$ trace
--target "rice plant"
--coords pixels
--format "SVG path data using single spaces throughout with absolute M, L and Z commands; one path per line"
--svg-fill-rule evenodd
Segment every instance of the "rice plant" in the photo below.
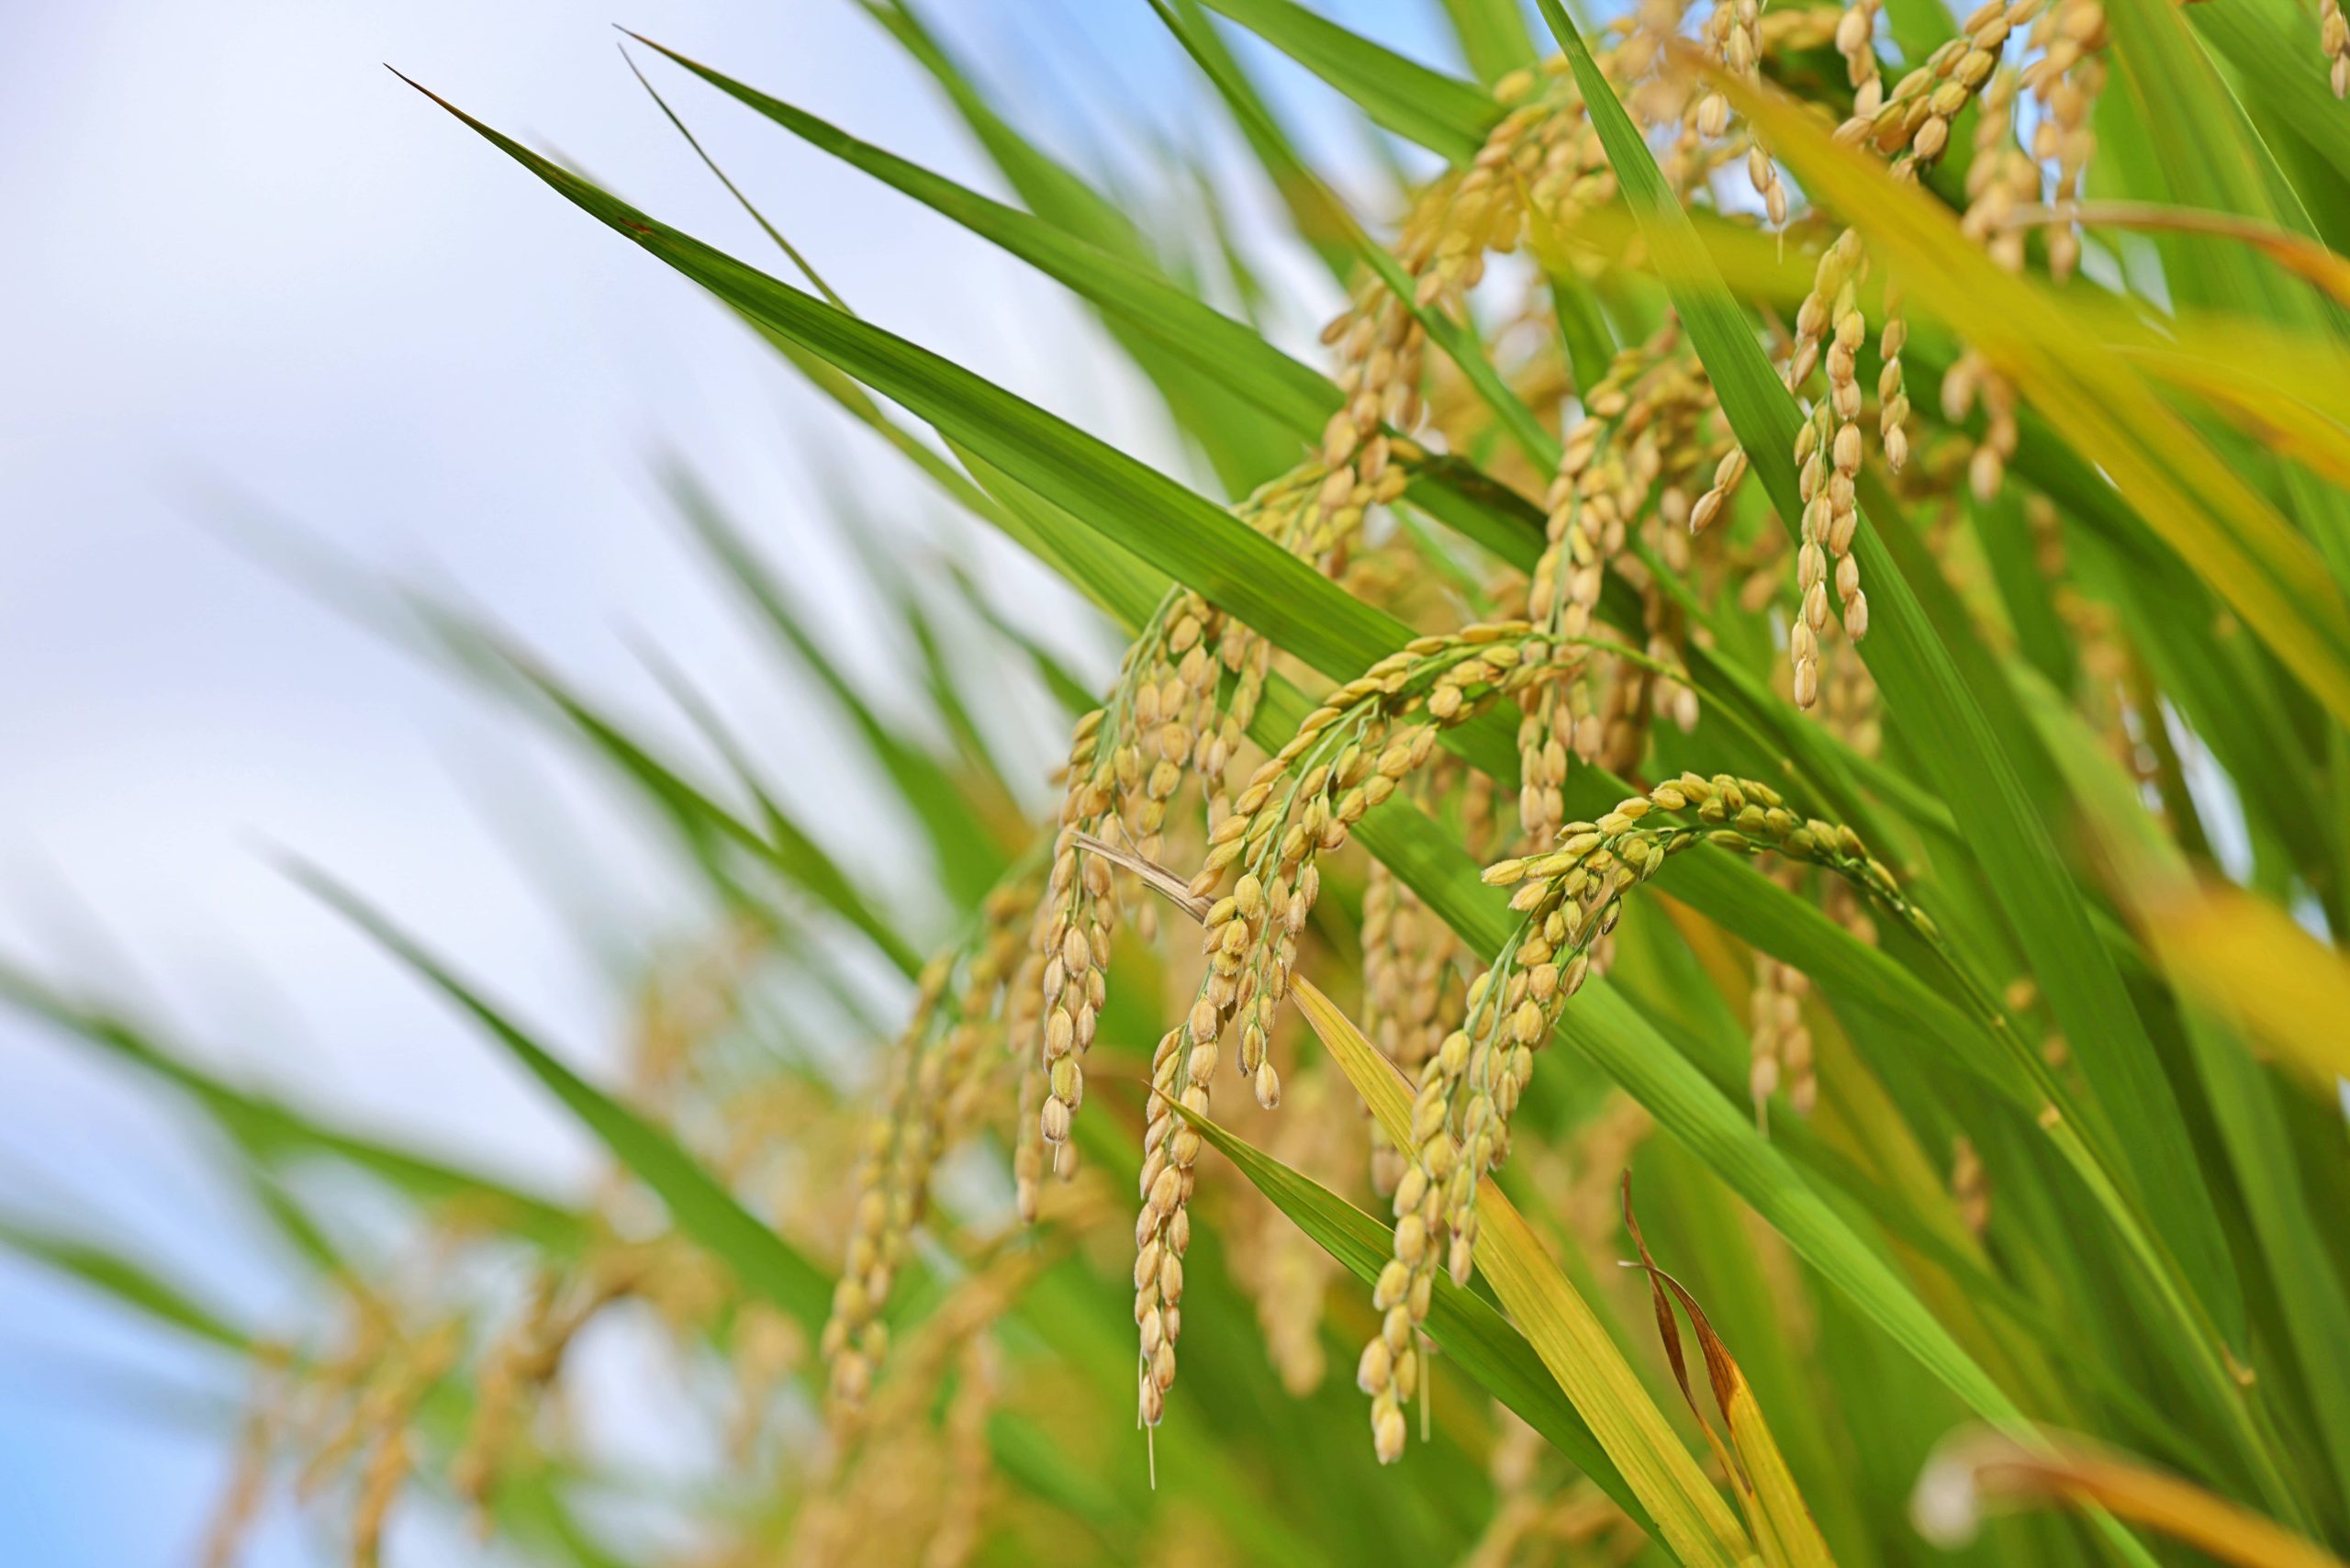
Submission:
M 376 1563 L 402 1511 L 460 1511 L 521 1560 L 598 1564 L 1063 1562 L 2334 1563 L 2350 1544 L 2350 37 L 2335 0 L 1991 0 L 1963 18 L 1930 0 L 1638 5 L 1596 21 L 1555 0 L 1441 0 L 1458 62 L 1425 64 L 1292 0 L 1149 0 L 1240 166 L 1168 167 L 1147 198 L 1034 142 L 906 0 L 863 0 L 964 120 L 1017 206 L 964 185 L 800 108 L 653 38 L 625 45 L 670 124 L 753 115 L 1007 250 L 1080 298 L 1182 442 L 1173 476 L 871 321 L 734 183 L 774 249 L 724 252 L 496 129 L 496 106 L 418 100 L 418 136 L 472 133 L 536 196 L 581 208 L 580 244 L 639 248 L 649 289 L 696 285 L 956 507 L 1065 577 L 1126 647 L 1106 688 L 1065 668 L 1023 613 L 951 581 L 885 584 L 935 710 L 913 731 L 873 705 L 860 654 L 810 634 L 771 541 L 676 475 L 677 506 L 787 664 L 849 718 L 952 919 L 891 908 L 758 781 L 789 746 L 712 731 L 734 775 L 701 778 L 467 610 L 406 585 L 337 576 L 336 597 L 511 711 L 569 734 L 665 827 L 710 916 L 637 990 L 625 1082 L 590 1082 L 428 934 L 398 929 L 327 866 L 295 872 L 547 1090 L 610 1156 L 592 1193 L 536 1193 L 345 1130 L 202 1070 L 160 1024 L 10 968 L 0 991 L 217 1123 L 272 1222 L 315 1268 L 317 1311 L 286 1324 L 233 1323 L 140 1261 L 16 1220 L 0 1239 L 251 1365 L 252 1401 L 205 1562 L 233 1562 L 255 1511 L 297 1495 L 353 1563 Z M 615 1313 L 653 1318 L 727 1462 L 688 1493 L 645 1498 L 565 1421 L 573 1344 Z M 1336 89 L 1387 172 L 1317 170 L 1260 76 L 1278 52 Z M 1019 682 L 1064 711 L 1051 809 L 972 707 Z M 363 1249 L 319 1212 L 357 1180 L 397 1201 L 408 1238 Z M 940 655 L 928 617 L 945 594 L 987 622 L 998 665 L 979 677 Z M 846 954 L 894 976 L 888 1013 L 840 972 Z

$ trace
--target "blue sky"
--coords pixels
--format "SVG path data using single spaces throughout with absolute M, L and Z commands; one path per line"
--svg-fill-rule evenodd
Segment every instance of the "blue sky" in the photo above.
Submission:
M 937 511 L 703 297 L 555 199 L 381 69 L 386 62 L 698 233 L 753 256 L 765 243 L 664 124 L 620 62 L 605 13 L 547 0 L 320 5 L 302 0 L 84 0 L 18 15 L 0 72 L 0 194 L 18 235 L 0 261 L 11 313 L 0 444 L 0 950 L 171 1016 L 224 1070 L 550 1188 L 591 1169 L 580 1141 L 530 1087 L 270 866 L 272 845 L 316 857 L 424 931 L 590 1067 L 612 1030 L 613 992 L 498 826 L 521 821 L 572 869 L 564 896 L 610 929 L 651 933 L 690 917 L 660 865 L 560 751 L 533 745 L 442 677 L 357 632 L 221 542 L 220 521 L 265 514 L 368 562 L 462 590 L 579 681 L 691 750 L 631 644 L 653 641 L 766 748 L 785 794 L 881 885 L 917 899 L 828 738 L 821 702 L 780 681 L 666 516 L 647 471 L 656 451 L 681 454 L 747 519 L 838 633 L 860 624 L 857 585 L 809 498 L 845 476 L 884 526 L 922 535 Z M 19 1264 L 0 1260 L 0 1532 L 13 1560 L 66 1568 L 185 1562 L 221 1476 L 218 1412 L 241 1391 L 234 1375 Z M 716 155 L 869 315 L 1171 466 L 1181 458 L 1082 317 L 1043 279 L 671 73 L 657 78 Z M 120 1078 L 11 1015 L 0 1020 L 0 1217 L 35 1216 L 116 1238 L 252 1322 L 298 1328 L 300 1300 L 186 1126 Z M 992 185 L 922 80 L 848 1 L 633 0 L 617 17 L 944 172 Z M 1189 137 L 1204 103 L 1140 0 L 940 4 L 930 7 L 965 52 L 1015 92 L 1030 128 L 1066 148 L 1096 150 L 1108 109 L 1142 101 L 1168 132 Z M 1069 598 L 1001 547 L 967 541 L 1006 609 L 1104 668 Z M 255 1562 L 332 1561 L 331 1537 L 278 1517 Z M 1439 58 L 1424 16 L 1333 6 L 1356 25 Z M 1342 155 L 1360 150 L 1295 74 L 1281 75 L 1310 133 Z M 395 1541 L 420 1561 L 468 1561 L 465 1542 L 415 1535 Z

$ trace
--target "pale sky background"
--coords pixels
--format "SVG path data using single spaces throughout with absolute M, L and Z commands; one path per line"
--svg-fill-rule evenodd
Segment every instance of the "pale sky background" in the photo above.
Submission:
M 717 307 L 561 201 L 382 69 L 389 62 L 523 140 L 554 150 L 651 210 L 765 265 L 765 242 L 660 118 L 614 52 L 618 19 L 957 178 L 996 188 L 924 79 L 848 0 L 631 0 L 616 12 L 543 0 L 80 1 L 18 6 L 0 68 L 0 201 L 14 232 L 1 258 L 0 547 L 0 952 L 167 1014 L 230 1072 L 552 1190 L 589 1169 L 581 1143 L 536 1091 L 373 949 L 271 869 L 266 846 L 289 846 L 360 887 L 591 1068 L 614 1022 L 613 991 L 491 823 L 520 815 L 566 846 L 578 913 L 619 931 L 653 935 L 688 911 L 570 751 L 518 737 L 510 717 L 340 620 L 225 544 L 209 526 L 231 492 L 369 564 L 458 586 L 585 688 L 693 750 L 630 645 L 649 638 L 709 692 L 835 852 L 918 908 L 814 697 L 790 689 L 669 520 L 647 473 L 656 450 L 685 454 L 839 633 L 861 624 L 853 572 L 814 510 L 815 454 L 870 490 L 871 511 L 914 537 L 938 510 Z M 241 1382 L 72 1286 L 0 1260 L 0 1556 L 49 1568 L 185 1563 L 224 1474 L 218 1433 L 151 1408 L 151 1385 L 232 1398 Z M 729 170 L 867 314 L 1165 464 L 1181 459 L 1088 320 L 1051 283 L 669 70 L 655 79 Z M 0 1214 L 95 1229 L 196 1285 L 240 1319 L 283 1329 L 299 1301 L 183 1123 L 129 1080 L 11 1014 L 0 1014 Z M 1143 0 L 934 0 L 932 17 L 1054 146 L 1097 151 L 1103 107 L 1139 99 L 1181 135 L 1213 117 Z M 1024 622 L 1107 670 L 1063 594 L 1003 550 L 969 539 L 991 590 Z M 1324 7 L 1438 62 L 1421 6 Z M 253 1562 L 333 1561 L 334 1541 L 280 1511 Z M 1318 85 L 1268 67 L 1311 134 L 1347 152 Z M 469 1562 L 472 1548 L 410 1522 L 392 1562 Z

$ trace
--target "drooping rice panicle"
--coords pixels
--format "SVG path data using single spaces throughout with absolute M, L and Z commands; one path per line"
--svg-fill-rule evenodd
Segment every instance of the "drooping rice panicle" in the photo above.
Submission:
M 2042 171 L 2015 140 L 2015 109 L 2021 80 L 2012 70 L 1998 70 L 1983 93 L 1974 140 L 1974 157 L 1967 173 L 1968 207 L 1961 220 L 1962 232 L 1984 246 L 1995 263 L 2010 273 L 2022 273 L 2025 261 L 2025 233 L 2008 221 L 2009 213 L 2038 199 Z M 1980 353 L 1969 348 L 1943 381 L 1944 417 L 1958 421 L 1979 403 L 1985 416 L 1985 431 L 1970 462 L 1969 482 L 1976 499 L 1987 501 L 1999 491 L 2018 438 L 2014 395 L 2008 384 Z M 2069 227 L 2049 231 L 2053 267 L 2061 232 L 2065 242 L 2073 243 Z
M 1280 1103 L 1281 1077 L 1268 1052 L 1274 1011 L 1286 994 L 1301 935 L 1320 889 L 1319 857 L 1345 846 L 1354 824 L 1430 758 L 1440 729 L 1463 722 L 1496 700 L 1579 668 L 1585 653 L 1516 622 L 1474 625 L 1452 635 L 1420 638 L 1327 696 L 1286 745 L 1265 762 L 1212 834 L 1204 867 L 1190 886 L 1192 897 L 1209 901 L 1200 943 L 1208 966 L 1185 1020 L 1161 1038 L 1152 1058 L 1153 1102 L 1145 1131 L 1136 1231 L 1136 1315 L 1141 1339 L 1140 1412 L 1145 1425 L 1157 1426 L 1176 1372 L 1184 1255 L 1200 1136 L 1184 1112 L 1205 1114 L 1226 1031 L 1237 1032 L 1236 1066 L 1266 1109 Z
M 1343 1271 L 1336 1260 L 1269 1203 L 1251 1201 L 1241 1234 L 1230 1238 L 1226 1253 L 1239 1282 L 1252 1297 L 1266 1355 L 1285 1392 L 1293 1397 L 1305 1398 L 1320 1386 L 1327 1371 L 1324 1338 L 1326 1295 Z M 1329 1071 L 1308 1073 L 1290 1085 L 1277 1126 L 1267 1141 L 1267 1152 L 1285 1165 L 1331 1185 L 1344 1185 L 1360 1119 L 1351 1092 Z
M 1367 1035 L 1390 1060 L 1414 1076 L 1449 1032 L 1458 1011 L 1461 989 L 1454 972 L 1459 939 L 1383 863 L 1374 861 L 1367 870 L 1362 920 L 1364 1025 Z M 1402 1176 L 1404 1156 L 1365 1112 L 1371 1149 L 1371 1176 L 1375 1191 L 1389 1195 Z
M 929 1204 L 932 1172 L 957 1131 L 976 1125 L 976 1094 L 989 1085 L 1000 1053 L 985 1048 L 996 1027 L 1005 987 L 1025 979 L 1024 933 L 1032 925 L 1040 889 L 1023 869 L 987 896 L 974 934 L 934 957 L 920 977 L 912 1016 L 891 1054 L 889 1085 L 881 1110 L 868 1128 L 857 1172 L 850 1237 L 820 1350 L 832 1371 L 832 1396 L 842 1412 L 853 1413 L 863 1402 L 887 1346 L 882 1316 L 899 1267 Z M 1072 1107 L 1082 1088 L 1071 1052 L 1055 1059 L 1053 1092 L 1069 1089 Z
M 1225 777 L 1251 720 L 1270 666 L 1270 644 L 1194 592 L 1171 589 L 1127 654 L 1110 704 L 1079 722 L 1069 759 L 1053 863 L 1034 935 L 1043 1001 L 1039 1051 L 1046 1076 L 1038 1122 L 1053 1169 L 1066 1180 L 1075 1165 L 1069 1126 L 1085 1091 L 1083 1063 L 1106 999 L 1106 971 L 1122 902 L 1109 864 L 1080 854 L 1077 840 L 1090 836 L 1129 846 L 1145 861 L 1158 862 L 1171 804 L 1188 778 L 1195 780 L 1209 823 L 1221 823 L 1231 809 Z M 1337 461 L 1310 463 L 1260 487 L 1235 510 L 1241 519 L 1292 553 L 1329 571 L 1343 562 L 1370 510 L 1399 496 L 1407 479 L 1384 434 L 1373 433 Z M 1155 913 L 1146 902 L 1136 920 L 1143 936 L 1155 933 Z
M 1813 1070 L 1810 1034 L 1800 1011 L 1808 990 L 1808 978 L 1798 969 L 1766 957 L 1758 957 L 1751 1003 L 1751 1061 L 1750 1088 L 1758 1123 L 1767 1128 L 1767 1103 L 1783 1086 L 1792 1108 L 1799 1114 L 1807 1114 L 1816 1100 L 1817 1087 Z
M 1874 41 L 1883 0 L 1847 0 L 1838 18 L 1834 39 L 1837 50 L 1845 59 L 1847 82 L 1853 91 L 1853 113 L 1857 116 L 1873 115 L 1883 100 L 1883 76 Z
M 2101 76 L 2102 14 L 2095 0 L 2065 0 L 2061 17 L 2042 0 L 1990 0 L 1964 21 L 1961 32 L 1903 78 L 1887 97 L 1873 90 L 1859 94 L 1837 137 L 1886 156 L 1895 178 L 1916 181 L 1943 155 L 1957 115 L 1979 96 L 1985 97 L 1969 184 L 1986 210 L 1977 224 L 1988 232 L 2031 174 L 2001 157 L 1980 154 L 1999 145 L 2019 84 L 2031 88 L 2045 111 L 2039 134 L 2041 156 L 2057 161 L 2059 184 L 2076 187 L 2093 140 L 2083 123 L 2076 135 L 2066 116 L 2085 117 Z M 1820 364 L 1828 368 L 1828 395 L 1798 433 L 1795 459 L 1805 469 L 1803 548 L 1799 554 L 1799 610 L 1790 636 L 1796 701 L 1809 709 L 1819 692 L 1819 643 L 1832 627 L 1823 586 L 1833 578 L 1844 633 L 1857 642 L 1868 630 L 1868 604 L 1849 544 L 1858 521 L 1852 484 L 1863 457 L 1856 356 L 1868 332 L 1857 293 L 1868 268 L 1857 230 L 1847 227 L 1821 255 L 1812 287 L 1798 313 L 1785 380 L 1799 390 Z M 1978 496 L 1994 492 L 2015 442 L 2012 398 L 1979 357 L 1969 354 L 1943 380 L 1944 416 L 1956 422 L 1981 400 L 1989 427 L 1972 472 Z M 1908 335 L 1897 288 L 1887 286 L 1880 345 L 1878 442 L 1888 467 L 1898 473 L 1908 458 L 1908 411 L 1901 357 Z M 2042 52 L 2019 79 L 1998 72 L 1998 55 L 2016 28 L 2029 24 Z M 2060 274 L 2077 250 L 2067 228 L 2061 259 Z M 1855 47 L 1862 42 L 1858 12 L 1845 13 Z
M 1728 73 L 1751 84 L 1760 82 L 1762 49 L 1760 0 L 1717 0 L 1705 26 L 1708 50 Z M 1747 172 L 1753 189 L 1762 199 L 1772 227 L 1784 227 L 1789 214 L 1785 188 L 1758 132 L 1748 127 Z M 1708 91 L 1698 103 L 1696 124 L 1699 133 L 1709 140 L 1720 140 L 1728 130 L 1730 112 L 1728 99 L 1718 91 Z
M 2059 207 L 2080 198 L 2085 172 L 2097 142 L 2091 117 L 2105 83 L 2106 17 L 2100 0 L 2054 0 L 2031 19 L 2028 45 L 2042 51 L 2023 71 L 2023 83 L 2042 110 L 2033 142 L 2034 157 L 2054 166 L 2053 204 Z M 2056 221 L 2044 230 L 2050 275 L 2061 282 L 2077 266 L 2080 244 L 2068 221 Z
M 1486 3 L 1432 5 L 1460 59 L 1422 67 L 1314 1 L 1158 8 L 1237 113 L 1239 134 L 1147 129 L 1107 101 L 1081 147 L 1035 140 L 904 6 L 876 6 L 973 132 L 1004 206 L 681 59 L 695 76 L 1068 286 L 1107 330 L 1040 345 L 1115 343 L 1135 364 L 1022 399 L 872 327 L 754 211 L 811 293 L 533 161 L 554 188 L 744 316 L 834 402 L 1120 622 L 1129 640 L 1094 712 L 1073 722 L 1050 806 L 1028 800 L 1034 691 L 999 703 L 998 651 L 1073 719 L 1091 687 L 1001 581 L 957 581 L 970 620 L 933 619 L 928 579 L 861 555 L 901 616 L 832 659 L 741 533 L 685 509 L 868 753 L 879 811 L 834 821 L 812 788 L 701 720 L 731 777 L 707 782 L 534 666 L 523 672 L 677 834 L 697 933 L 637 944 L 614 1061 L 533 1040 L 479 992 L 418 965 L 593 1134 L 594 1169 L 479 1175 L 207 1070 L 0 966 L 0 997 L 139 1065 L 218 1125 L 257 1206 L 328 1284 L 285 1318 L 250 1323 L 99 1249 L 0 1221 L 0 1243 L 223 1348 L 250 1340 L 254 1386 L 205 1553 L 227 1568 L 286 1475 L 361 1565 L 399 1557 L 420 1514 L 457 1511 L 503 1555 L 655 1556 L 673 1568 L 1393 1555 L 1470 1562 L 1898 1559 L 1907 1477 L 1885 1467 L 1971 1409 L 2030 1455 L 2033 1419 L 2161 1444 L 2170 1523 L 2255 1505 L 2325 1552 L 2350 1547 L 2350 1301 L 2322 1180 L 2339 1165 L 2333 995 L 2350 893 L 2332 806 L 2344 796 L 2341 442 L 2324 398 L 2344 213 L 2314 81 L 2350 90 L 2343 4 L 2112 17 L 2102 0 L 1996 0 L 1947 20 L 1874 1 L 1631 0 L 1565 55 Z M 1635 1161 L 1755 1378 L 1699 1330 L 1724 1422 L 1699 1453 L 1633 1364 L 1597 1406 L 1562 1361 L 1603 1372 Z M 667 1374 L 717 1484 L 640 1490 L 608 1541 L 603 1405 L 610 1345 Z M 1249 101 L 1251 24 L 1371 115 L 1379 167 L 1334 179 Z M 1330 1333 L 1354 1338 L 1377 1458 L 1440 1431 L 1439 1498 L 1331 1488 L 1322 1385 Z M 2099 1518 L 2075 1530 L 1998 1520 L 1985 1559 L 2063 1568 L 2168 1549 Z M 1950 903 L 1948 943 L 1859 838 L 1740 777 L 1679 771 L 1703 755 L 1840 806 Z M 1337 279 L 1336 319 L 1262 243 L 1281 213 Z M 1165 1419 L 1180 1360 L 1207 1423 L 1167 1457 L 1121 1433 Z M 1081 1317 L 1130 1280 L 1136 1348 L 1102 1358 Z M 1307 567 L 1280 598 L 1225 593 L 1265 542 Z M 1326 1058 L 1293 1066 L 1280 1007 L 1312 978 Z M 1316 702 L 1333 646 L 1409 645 Z M 1321 319 L 1327 382 L 1288 358 L 1292 328 Z M 1363 1189 L 1395 1217 L 1387 1255 L 1361 1255 Z M 1571 822 L 1601 772 L 1637 781 L 1614 811 Z M 1713 267 L 1668 270 L 1676 202 Z M 1271 184 L 1233 196 L 1225 152 L 1262 160 Z M 1511 1332 L 1452 1285 L 1483 1267 Z M 1789 102 L 1863 155 L 1830 163 Z M 1523 1232 L 1480 1189 L 1505 1164 Z M 1651 877 L 1673 898 L 1617 929 Z M 1371 1274 L 1372 1320 L 1331 1285 Z
M 1767 786 L 1729 777 L 1687 774 L 1619 804 L 1595 822 L 1568 823 L 1554 849 L 1495 863 L 1484 872 L 1487 883 L 1508 888 L 1522 922 L 1469 991 L 1467 1017 L 1421 1072 L 1413 1111 L 1414 1160 L 1395 1192 L 1393 1255 L 1375 1282 L 1372 1303 L 1383 1320 L 1358 1364 L 1358 1384 L 1371 1396 L 1374 1447 L 1382 1463 L 1401 1457 L 1406 1435 L 1402 1411 L 1419 1377 L 1417 1335 L 1427 1313 L 1439 1259 L 1456 1283 L 1466 1285 L 1474 1268 L 1477 1183 L 1509 1156 L 1511 1119 L 1560 1013 L 1592 976 L 1594 949 L 1616 926 L 1625 896 L 1674 856 L 1705 843 L 1740 853 L 1770 853 L 1843 877 L 1896 908 L 1921 932 L 1933 929 L 1849 828 L 1797 816 Z
M 1694 481 L 1693 437 L 1713 409 L 1713 395 L 1670 320 L 1649 342 L 1617 355 L 1606 377 L 1583 395 L 1583 414 L 1565 438 L 1559 469 L 1547 494 L 1547 540 L 1528 589 L 1530 622 L 1557 636 L 1579 640 L 1595 635 L 1601 596 L 1611 568 L 1639 583 L 1642 593 L 1648 663 L 1617 661 L 1606 667 L 1609 683 L 1603 707 L 1595 673 L 1527 689 L 1518 733 L 1521 829 L 1533 845 L 1546 844 L 1562 816 L 1562 790 L 1570 756 L 1621 768 L 1638 759 L 1651 711 L 1670 713 L 1685 730 L 1695 722 L 1695 696 L 1687 683 L 1659 673 L 1679 664 L 1680 611 L 1663 592 L 1649 563 L 1686 570 L 1689 488 Z M 1627 553 L 1636 542 L 1647 547 L 1637 559 Z
M 1979 1240 L 1988 1229 L 1991 1200 L 1987 1175 L 1972 1140 L 1963 1134 L 1953 1137 L 1950 1178 L 1951 1193 L 1964 1227 Z

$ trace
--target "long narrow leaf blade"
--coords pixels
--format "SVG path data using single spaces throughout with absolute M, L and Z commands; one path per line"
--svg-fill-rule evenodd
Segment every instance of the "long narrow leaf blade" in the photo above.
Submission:
M 408 935 L 352 891 L 316 868 L 297 865 L 290 871 L 297 881 L 373 938 L 468 1014 L 666 1204 L 678 1227 L 732 1268 L 745 1287 L 786 1311 L 811 1332 L 820 1330 L 830 1311 L 830 1278 L 755 1217 L 672 1137 L 578 1075 L 457 977 Z
M 1477 1260 L 1558 1382 L 1656 1518 L 1665 1540 L 1685 1562 L 1740 1562 L 1751 1549 L 1743 1532 L 1587 1305 L 1554 1265 L 1514 1206 L 1487 1178 L 1480 1189 Z M 1413 1146 L 1410 1094 L 1387 1062 L 1343 1014 L 1311 982 L 1297 979 L 1291 989 L 1299 1009 L 1398 1147 Z

